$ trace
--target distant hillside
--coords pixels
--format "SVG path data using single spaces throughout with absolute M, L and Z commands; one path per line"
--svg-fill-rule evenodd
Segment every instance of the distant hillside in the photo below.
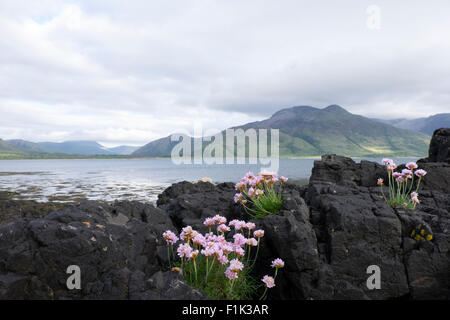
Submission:
M 21 149 L 22 150 L 28 152 L 48 153 L 52 151 L 37 143 L 32 142 L 18 139 L 13 139 L 15 140 L 6 140 L 7 143 Z
M 423 156 L 427 154 L 430 137 L 423 134 L 399 128 L 377 121 L 353 114 L 336 105 L 332 105 L 323 109 L 306 106 L 301 106 L 284 109 L 277 112 L 268 119 L 235 127 L 244 129 L 253 128 L 271 128 L 280 130 L 280 156 L 287 157 L 310 156 L 319 156 L 326 153 L 334 153 L 347 156 L 357 157 L 398 156 Z M 149 143 L 136 151 L 131 155 L 136 156 L 162 157 L 169 156 L 173 147 L 178 142 L 171 142 L 169 136 Z
M 132 156 L 141 157 L 170 157 L 172 149 L 178 142 L 171 142 L 170 136 L 158 139 L 151 142 L 138 149 L 131 154 Z
M 0 157 L 5 158 L 13 158 L 17 157 L 22 156 L 28 153 L 28 152 L 20 148 L 10 144 L 7 141 L 0 139 Z
M 141 147 L 132 146 L 128 146 L 124 145 L 123 146 L 119 146 L 110 148 L 107 149 L 113 154 L 122 155 L 129 155 L 133 153 L 135 151 Z
M 442 128 L 446 128 L 450 127 L 450 113 L 443 113 L 441 114 L 437 114 L 426 118 L 408 119 L 397 119 L 389 120 L 375 119 L 377 120 L 394 126 L 399 128 L 411 130 L 423 133 L 432 136 L 433 132 L 437 129 Z
M 109 155 L 113 153 L 107 149 L 107 148 L 94 141 L 68 141 L 59 143 L 51 142 L 39 142 L 38 144 L 51 152 L 58 153 L 76 154 L 85 155 Z
M 107 148 L 94 141 L 68 141 L 59 143 L 51 142 L 37 142 L 37 143 L 19 139 L 5 140 L 0 140 L 0 159 L 21 159 L 25 158 L 34 159 L 44 159 L 51 158 L 62 159 L 64 158 L 77 159 L 85 157 L 94 158 L 103 158 L 107 157 L 116 158 L 122 158 L 134 152 L 139 147 L 127 146 L 122 146 L 110 148 Z

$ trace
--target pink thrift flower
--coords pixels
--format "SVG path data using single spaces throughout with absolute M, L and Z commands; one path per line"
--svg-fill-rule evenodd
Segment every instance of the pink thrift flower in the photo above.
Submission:
M 236 194 L 235 194 L 234 198 L 234 202 L 236 203 L 240 201 L 243 197 L 243 194 L 242 193 L 238 193 Z
M 188 241 L 190 239 L 194 238 L 198 233 L 197 231 L 193 230 L 191 226 L 186 226 L 188 227 L 183 228 L 181 234 L 180 232 L 180 236 L 183 240 Z
M 189 255 L 188 259 L 194 259 L 198 256 L 199 252 L 199 250 L 196 250 L 192 251 Z
M 225 224 L 227 221 L 228 220 L 224 217 L 219 215 L 215 215 L 213 218 L 214 221 L 216 225 Z
M 264 230 L 255 230 L 253 234 L 255 238 L 260 238 L 264 236 Z
M 254 229 L 256 226 L 256 224 L 251 222 L 247 222 L 244 226 L 245 229 L 250 230 Z
M 379 186 L 383 186 L 384 182 L 385 181 L 381 178 L 380 177 L 377 181 L 377 183 Z
M 393 171 L 398 167 L 394 164 L 390 164 L 392 165 L 388 165 L 387 168 L 389 171 Z
M 266 275 L 262 278 L 262 281 L 265 285 L 267 288 L 271 288 L 275 286 L 275 281 L 273 277 Z
M 425 170 L 421 169 L 417 170 L 413 173 L 418 177 L 421 178 L 427 174 L 427 172 Z
M 231 244 L 227 242 L 222 245 L 222 250 L 225 255 L 227 255 L 234 251 L 233 248 L 232 244 Z
M 192 240 L 194 244 L 201 245 L 203 246 L 205 244 L 206 240 L 204 236 L 200 234 L 199 234 L 195 236 Z
M 403 177 L 407 179 L 410 178 L 411 178 L 412 174 L 412 171 L 408 169 L 403 169 L 401 173 Z
M 262 170 L 259 174 L 265 177 L 269 177 L 270 178 L 276 176 L 274 177 L 278 177 L 278 174 L 277 173 L 263 170 L 263 172 Z
M 242 191 L 245 187 L 245 185 L 247 185 L 242 182 L 238 182 L 237 184 L 236 182 L 235 189 L 236 190 Z
M 238 277 L 238 276 L 237 272 L 235 272 L 231 271 L 228 267 L 225 272 L 225 276 L 230 280 L 237 279 Z
M 406 164 L 406 167 L 410 169 L 411 170 L 417 169 L 418 167 L 418 165 L 414 162 L 410 162 Z
M 238 231 L 242 229 L 246 224 L 246 222 L 245 221 L 237 220 L 232 220 L 229 224 L 230 227 L 234 227 L 234 229 Z
M 239 220 L 235 219 L 233 220 L 231 220 L 228 225 L 231 227 L 234 227 L 237 222 L 239 222 Z
M 228 263 L 228 259 L 226 255 L 221 255 L 218 259 L 219 263 L 223 265 L 226 265 L 224 264 Z
M 223 233 L 230 231 L 230 228 L 224 224 L 222 224 L 218 226 L 218 230 Z
M 215 223 L 214 219 L 212 218 L 206 218 L 203 224 L 208 227 L 210 227 L 214 225 Z
M 284 261 L 282 259 L 278 258 L 276 258 L 276 259 L 272 261 L 272 265 L 271 266 L 275 268 L 283 268 L 284 266 Z
M 250 246 L 257 246 L 257 240 L 254 238 L 251 238 L 247 239 L 247 240 L 246 244 Z
M 280 179 L 281 183 L 282 181 L 283 183 L 288 181 L 288 178 L 287 178 L 283 176 L 281 176 Z
M 383 160 L 382 158 L 382 163 L 386 166 L 394 164 L 394 161 L 393 160 L 388 158 L 384 158 Z
M 245 245 L 247 240 L 242 234 L 238 233 L 234 235 L 233 234 L 234 244 L 239 246 L 242 247 Z
M 410 196 L 412 197 L 410 198 L 413 198 L 418 197 L 418 193 L 416 192 L 412 192 Z
M 240 182 L 242 185 L 242 189 L 245 189 L 246 186 L 248 186 L 248 179 L 244 177 L 244 178 L 241 179 Z
M 264 191 L 260 189 L 256 189 L 255 193 L 257 197 L 258 196 L 259 196 L 263 194 L 264 192 Z
M 226 241 L 224 236 L 222 235 L 218 235 L 220 236 L 215 236 L 215 242 L 219 244 L 219 245 L 223 245 Z
M 248 178 L 253 178 L 256 176 L 252 173 L 254 172 L 250 172 L 246 173 L 245 177 Z
M 202 255 L 206 256 L 207 257 L 215 255 L 216 251 L 215 251 L 214 247 L 208 247 L 205 249 L 201 250 Z
M 397 172 L 395 172 L 394 171 L 393 176 L 395 179 L 401 176 L 401 173 Z
M 176 243 L 179 239 L 172 231 L 168 230 L 167 231 L 163 233 L 163 238 L 166 240 L 167 244 L 172 244 L 172 245 Z
M 253 187 L 251 187 L 248 191 L 248 195 L 249 197 L 253 197 L 255 195 L 255 191 Z
M 230 262 L 229 269 L 233 272 L 237 272 L 241 271 L 244 267 L 244 264 L 237 259 L 232 259 Z
M 189 244 L 180 244 L 177 250 L 178 255 L 180 258 L 184 257 L 189 258 L 193 250 L 192 249 Z
M 245 254 L 245 250 L 241 247 L 237 245 L 233 246 L 234 251 L 237 256 L 240 257 L 244 256 Z

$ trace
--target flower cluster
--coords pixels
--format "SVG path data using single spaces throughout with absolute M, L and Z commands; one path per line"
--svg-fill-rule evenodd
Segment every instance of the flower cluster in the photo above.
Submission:
M 383 178 L 378 179 L 377 183 L 381 188 L 382 193 L 387 203 L 393 207 L 397 205 L 400 205 L 406 208 L 413 209 L 420 203 L 418 191 L 423 177 L 428 173 L 422 169 L 418 169 L 418 165 L 414 162 L 410 162 L 406 164 L 406 168 L 400 172 L 396 172 L 397 167 L 392 159 L 383 159 L 382 162 L 387 168 L 389 184 L 389 200 L 385 195 L 383 190 L 384 182 Z M 414 189 L 415 176 L 417 183 Z
M 234 201 L 243 205 L 247 212 L 248 212 L 254 217 L 258 218 L 270 214 L 274 214 L 278 213 L 282 206 L 281 189 L 282 185 L 289 179 L 281 175 L 280 178 L 277 173 L 265 172 L 261 172 L 256 175 L 249 171 L 235 186 L 237 192 L 234 197 Z M 278 193 L 275 189 L 275 185 L 279 183 L 279 188 Z M 253 205 L 249 206 L 249 202 Z
M 275 286 L 275 280 L 277 276 L 278 273 L 278 269 L 283 268 L 285 264 L 283 260 L 279 258 L 278 258 L 274 260 L 273 260 L 271 265 L 273 269 L 274 267 L 275 269 L 275 273 L 273 277 L 271 276 L 266 275 L 260 280 L 264 283 L 265 287 L 265 290 L 261 298 L 262 299 L 266 298 L 267 290 Z
M 243 292 L 249 276 L 249 272 L 253 267 L 257 257 L 261 240 L 264 235 L 264 230 L 256 230 L 255 223 L 238 220 L 233 220 L 228 223 L 225 217 L 218 215 L 205 219 L 204 224 L 210 231 L 202 235 L 190 226 L 182 229 L 179 238 L 169 230 L 162 234 L 167 243 L 170 264 L 170 248 L 172 252 L 172 258 L 175 259 L 174 246 L 179 240 L 183 241 L 176 249 L 180 268 L 189 284 L 211 293 L 213 297 L 230 299 L 247 297 Z M 277 269 L 284 266 L 284 262 L 280 259 L 275 259 L 271 265 Z M 256 247 L 256 254 L 252 257 L 252 247 Z M 270 280 L 266 284 L 266 288 L 270 287 Z M 233 229 L 234 233 L 227 233 Z M 211 228 L 215 228 L 215 234 Z

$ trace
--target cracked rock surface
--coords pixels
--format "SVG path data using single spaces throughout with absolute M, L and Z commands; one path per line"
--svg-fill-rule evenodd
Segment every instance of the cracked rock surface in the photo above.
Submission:
M 150 205 L 127 201 L 115 202 L 111 204 L 97 201 L 87 201 L 77 205 L 67 207 L 40 218 L 29 219 L 20 217 L 17 221 L 0 224 L 0 299 L 183 299 L 187 298 L 196 299 L 206 298 L 203 294 L 185 284 L 176 272 L 160 272 L 163 265 L 167 265 L 165 243 L 161 238 L 161 233 L 168 229 L 175 229 L 167 213 Z M 68 290 L 66 282 L 69 275 L 66 271 L 69 265 L 78 265 L 81 271 L 81 289 Z

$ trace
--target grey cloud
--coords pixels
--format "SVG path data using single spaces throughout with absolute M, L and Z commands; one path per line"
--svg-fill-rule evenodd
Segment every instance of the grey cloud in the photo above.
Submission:
M 450 8 L 448 1 L 435 1 L 432 7 L 422 2 L 395 3 L 391 1 L 377 1 L 382 13 L 381 30 L 369 30 L 366 26 L 366 9 L 371 1 L 319 2 L 291 0 L 271 1 L 208 1 L 194 0 L 172 1 L 80 1 L 46 0 L 38 6 L 22 0 L 0 3 L 0 128 L 0 138 L 26 138 L 32 140 L 92 139 L 108 142 L 141 144 L 181 129 L 192 130 L 194 123 L 202 123 L 204 127 L 218 129 L 264 118 L 281 108 L 297 105 L 311 105 L 321 107 L 337 103 L 356 113 L 379 117 L 420 116 L 449 111 L 450 60 L 449 22 L 445 14 Z

